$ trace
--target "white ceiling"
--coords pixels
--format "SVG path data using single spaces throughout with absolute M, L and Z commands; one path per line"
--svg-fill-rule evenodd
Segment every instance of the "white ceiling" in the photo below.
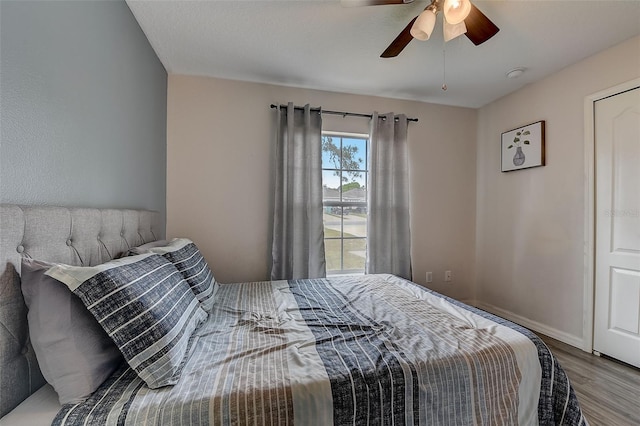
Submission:
M 242 1 L 126 0 L 129 6 L 157 54 L 169 73 L 199 75 L 342 92 L 415 100 L 456 106 L 479 107 L 591 55 L 640 33 L 640 0 L 558 1 L 507 0 L 503 1 L 472 1 L 476 6 L 500 28 L 500 33 L 477 48 L 464 36 L 446 43 L 446 92 L 441 89 L 443 81 L 443 44 L 440 13 L 432 39 L 422 42 L 414 39 L 397 58 L 381 59 L 379 55 L 408 23 L 428 4 L 426 0 L 415 0 L 413 4 L 360 7 L 342 7 L 340 0 Z M 504 73 L 516 67 L 525 67 L 528 71 L 518 79 L 507 79 Z

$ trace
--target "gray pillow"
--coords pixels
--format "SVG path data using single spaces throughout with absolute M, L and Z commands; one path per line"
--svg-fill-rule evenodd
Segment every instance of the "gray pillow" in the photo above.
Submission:
M 92 267 L 81 267 L 58 264 L 49 269 L 46 274 L 66 284 L 73 293 L 77 295 L 118 347 L 129 365 L 148 386 L 153 389 L 177 383 L 193 341 L 192 335 L 195 330 L 207 317 L 186 281 L 171 262 L 158 254 L 144 254 L 114 260 Z
M 163 246 L 158 246 L 147 249 L 147 252 L 159 254 L 166 258 L 178 269 L 189 285 L 196 297 L 201 303 L 205 311 L 210 312 L 215 300 L 215 295 L 218 289 L 217 283 L 205 259 L 195 244 L 190 240 L 186 238 L 175 238 Z
M 23 258 L 21 280 L 22 290 L 28 310 L 28 324 L 31 342 L 43 375 L 56 391 L 61 404 L 81 402 L 97 389 L 123 362 L 122 354 L 77 296 L 72 293 L 65 284 L 43 274 L 53 265 L 45 262 Z

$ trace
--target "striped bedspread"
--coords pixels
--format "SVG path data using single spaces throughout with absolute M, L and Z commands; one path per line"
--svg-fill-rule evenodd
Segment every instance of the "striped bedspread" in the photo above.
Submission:
M 542 341 L 530 331 L 391 275 L 369 275 L 362 277 L 340 277 L 324 279 L 264 282 L 220 285 L 207 322 L 198 329 L 178 385 L 149 390 L 130 368 L 123 366 L 84 403 L 63 406 L 53 424 L 194 425 L 476 425 L 522 425 L 587 424 L 565 374 Z

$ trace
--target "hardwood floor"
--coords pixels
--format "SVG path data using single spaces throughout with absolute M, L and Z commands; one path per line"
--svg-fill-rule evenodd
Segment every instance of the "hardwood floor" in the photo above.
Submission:
M 592 426 L 640 426 L 640 370 L 608 358 L 595 356 L 541 334 L 541 337 L 549 347 L 567 374 L 573 387 L 585 416 Z

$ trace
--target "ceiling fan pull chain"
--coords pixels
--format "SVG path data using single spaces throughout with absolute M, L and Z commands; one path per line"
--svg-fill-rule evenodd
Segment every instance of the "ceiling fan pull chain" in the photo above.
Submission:
M 442 90 L 445 91 L 447 90 L 446 77 L 446 50 L 443 44 L 443 81 Z

